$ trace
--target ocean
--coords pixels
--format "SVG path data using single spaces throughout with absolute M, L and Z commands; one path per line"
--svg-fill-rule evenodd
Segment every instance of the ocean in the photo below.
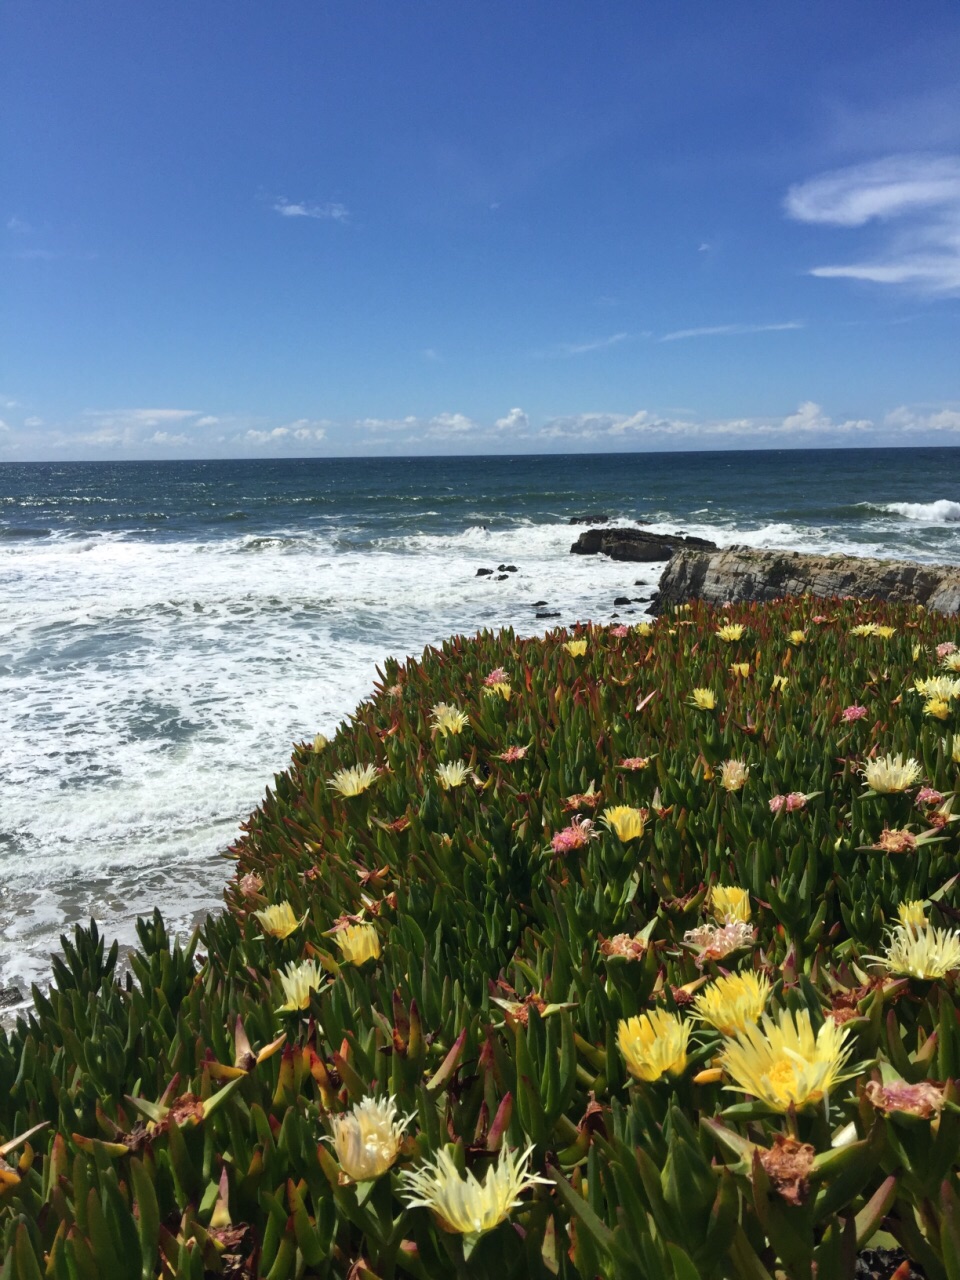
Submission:
M 60 933 L 93 916 L 107 934 L 132 943 L 136 916 L 159 906 L 173 928 L 185 931 L 219 903 L 230 865 L 222 855 L 297 741 L 333 731 L 368 692 L 383 657 L 415 655 L 452 633 L 511 626 L 524 635 L 580 620 L 640 619 L 645 603 L 616 608 L 616 596 L 650 597 L 662 567 L 570 555 L 574 518 L 601 511 L 617 523 L 646 522 L 653 531 L 685 531 L 720 543 L 901 557 L 960 564 L 960 450 L 946 448 L 490 458 L 0 464 L 0 988 L 45 980 Z M 517 571 L 476 576 L 503 564 Z

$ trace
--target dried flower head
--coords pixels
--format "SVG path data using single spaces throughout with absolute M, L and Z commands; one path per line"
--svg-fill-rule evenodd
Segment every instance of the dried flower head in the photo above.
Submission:
M 898 854 L 914 852 L 917 844 L 917 837 L 907 829 L 896 829 L 884 828 L 875 844 L 871 848 L 881 851 Z
M 841 718 L 848 723 L 856 721 L 865 718 L 868 713 L 866 707 L 854 704 L 844 708 L 841 714 Z
M 721 959 L 735 951 L 752 945 L 756 938 L 756 929 L 747 922 L 741 921 L 730 921 L 721 925 L 704 924 L 686 932 L 682 940 L 698 950 L 697 963 L 701 968 L 708 960 Z
M 494 686 L 501 683 L 509 683 L 509 674 L 504 668 L 499 667 L 492 670 L 484 679 L 484 685 L 490 687 Z
M 944 1101 L 944 1085 L 938 1082 L 922 1081 L 912 1084 L 905 1081 L 892 1081 L 884 1084 L 872 1079 L 865 1087 L 866 1096 L 874 1107 L 885 1114 L 896 1112 L 909 1114 L 923 1118 L 928 1118 L 940 1114 Z
M 520 746 L 513 745 L 506 748 L 498 757 L 502 761 L 510 763 L 523 759 L 527 754 L 529 748 L 526 745 Z
M 648 944 L 640 934 L 633 935 L 622 933 L 607 939 L 599 937 L 599 951 L 606 956 L 622 958 L 628 960 L 641 960 L 648 949 Z
M 629 757 L 622 759 L 619 763 L 618 768 L 630 771 L 639 771 L 647 768 L 650 762 L 650 757 Z
M 596 831 L 592 820 L 579 817 L 574 817 L 570 824 L 554 835 L 551 840 L 551 848 L 558 853 L 566 853 L 586 846 L 590 840 L 599 838 L 600 833 Z
M 923 787 L 918 790 L 913 803 L 919 808 L 925 807 L 934 807 L 942 804 L 944 797 L 943 793 L 931 787 Z

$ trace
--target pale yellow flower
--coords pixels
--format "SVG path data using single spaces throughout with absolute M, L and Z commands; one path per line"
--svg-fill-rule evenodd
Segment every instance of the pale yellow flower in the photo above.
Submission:
M 488 686 L 485 686 L 483 690 L 484 695 L 489 696 L 498 696 L 505 701 L 509 702 L 512 696 L 512 688 L 510 684 L 506 682 L 496 682 Z
M 749 921 L 751 917 L 750 895 L 748 890 L 738 886 L 727 886 L 715 885 L 710 891 L 709 901 L 712 914 L 722 923 L 733 921 Z
M 875 623 L 862 623 L 851 628 L 850 635 L 861 637 L 870 636 L 876 636 L 878 628 Z
M 937 698 L 948 700 L 960 698 L 960 678 L 951 678 L 947 676 L 936 676 L 925 678 L 917 678 L 914 683 L 914 690 L 924 698 Z
M 282 939 L 287 938 L 300 927 L 306 918 L 306 914 L 301 918 L 297 918 L 289 902 L 284 901 L 280 903 L 269 906 L 254 913 L 260 922 L 265 934 Z
M 750 770 L 748 765 L 742 760 L 730 759 L 723 762 L 721 766 L 721 785 L 729 792 L 742 790 L 748 780 Z
M 692 690 L 691 696 L 692 704 L 699 709 L 706 710 L 711 710 L 715 709 L 716 703 L 716 698 L 714 692 L 708 688 L 698 687 Z
M 344 797 L 352 797 L 362 794 L 375 782 L 378 776 L 378 769 L 372 765 L 357 765 L 353 767 L 337 770 L 328 781 L 329 787 Z
M 462 786 L 472 775 L 468 767 L 461 760 L 442 764 L 436 770 L 436 776 L 443 790 L 449 790 Z
M 950 705 L 948 701 L 942 698 L 932 697 L 925 701 L 923 708 L 924 714 L 940 720 L 945 720 L 949 717 L 950 711 Z
M 745 678 L 749 676 L 750 672 L 750 664 L 747 662 L 736 662 L 729 665 L 729 670 L 732 675 Z
M 922 768 L 919 762 L 913 757 L 905 759 L 901 753 L 894 755 L 889 754 L 867 762 L 861 771 L 867 786 L 875 792 L 885 794 L 902 792 L 915 785 L 922 775 Z
M 898 915 L 901 926 L 907 929 L 924 929 L 928 923 L 925 911 L 925 903 L 921 900 L 912 900 L 905 902 L 901 902 L 898 906 Z
M 645 821 L 644 814 L 640 809 L 625 805 L 607 807 L 602 816 L 602 820 L 609 829 L 614 831 L 621 841 L 626 842 L 643 836 Z
M 328 739 L 321 733 L 317 733 L 313 739 L 312 748 L 315 753 L 321 753 L 329 744 Z
M 637 623 L 634 629 L 636 634 L 642 637 L 648 637 L 653 633 L 654 627 L 649 623 L 645 622 Z
M 313 959 L 298 963 L 290 963 L 285 971 L 281 970 L 277 975 L 287 1002 L 278 1007 L 278 1012 L 291 1012 L 306 1009 L 309 1005 L 311 993 L 320 990 L 323 980 L 323 973 Z
M 344 961 L 358 966 L 370 959 L 378 959 L 381 953 L 380 941 L 375 925 L 364 923 L 349 926 L 334 933 L 333 939 L 342 951 Z
M 890 639 L 896 632 L 896 628 L 888 625 L 877 625 L 875 633 L 878 637 L 885 639 Z
M 677 1014 L 658 1009 L 619 1022 L 617 1040 L 628 1070 L 637 1079 L 650 1082 L 660 1079 L 664 1074 L 680 1075 L 687 1067 L 687 1045 L 692 1025 L 689 1021 L 683 1021 Z
M 397 1159 L 403 1140 L 405 1128 L 412 1116 L 398 1119 L 398 1113 L 394 1097 L 379 1099 L 365 1097 L 346 1114 L 332 1116 L 333 1142 L 341 1169 L 354 1182 L 374 1180 L 389 1170 Z
M 843 1071 L 853 1048 L 845 1044 L 850 1030 L 827 1018 L 815 1037 L 808 1009 L 795 1013 L 785 1008 L 775 1020 L 764 1012 L 759 1025 L 748 1025 L 725 1044 L 720 1064 L 735 1084 L 726 1087 L 754 1096 L 776 1111 L 785 1112 L 793 1105 L 798 1110 L 821 1102 L 835 1084 L 846 1078 Z
M 455 706 L 441 702 L 433 706 L 431 713 L 431 723 L 435 732 L 441 736 L 460 734 L 469 721 L 467 714 Z
M 504 1145 L 496 1163 L 488 1166 L 482 1182 L 471 1172 L 461 1175 L 449 1151 L 444 1148 L 429 1162 L 413 1170 L 406 1170 L 401 1174 L 407 1206 L 428 1208 L 446 1232 L 463 1235 L 470 1242 L 504 1222 L 512 1209 L 520 1205 L 522 1193 L 538 1183 L 548 1183 L 548 1179 L 529 1174 L 529 1163 L 532 1146 L 519 1156 Z
M 775 692 L 784 690 L 789 685 L 789 677 L 779 674 L 773 676 L 771 683 L 771 691 Z
M 793 645 L 798 646 L 807 642 L 807 636 L 805 631 L 798 629 L 791 631 L 788 636 L 788 642 Z
M 583 656 L 587 650 L 587 642 L 585 639 L 569 640 L 564 643 L 564 647 L 572 656 L 576 657 Z
M 739 641 L 743 636 L 745 627 L 741 624 L 725 624 L 716 630 L 717 637 L 723 642 L 728 643 Z
M 756 1024 L 764 1010 L 771 991 L 771 984 L 766 976 L 750 971 L 721 977 L 700 992 L 694 1002 L 695 1014 L 724 1035 L 730 1037 L 745 1029 L 749 1025 Z
M 946 654 L 941 663 L 941 665 L 944 670 L 956 672 L 960 671 L 960 650 Z
M 928 980 L 938 979 L 960 967 L 960 932 L 954 930 L 938 929 L 928 923 L 921 927 L 898 925 L 892 930 L 884 957 L 869 957 L 878 960 L 894 974 Z

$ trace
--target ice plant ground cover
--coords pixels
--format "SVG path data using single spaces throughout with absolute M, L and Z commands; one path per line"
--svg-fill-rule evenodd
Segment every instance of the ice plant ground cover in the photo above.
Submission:
M 718 611 L 695 605 L 637 629 L 584 628 L 521 641 L 509 632 L 456 639 L 403 666 L 389 661 L 373 694 L 331 740 L 300 745 L 237 841 L 226 909 L 186 945 L 169 939 L 159 915 L 144 921 L 125 976 L 95 930 L 81 931 L 54 963 L 53 986 L 0 1042 L 0 1274 L 4 1280 L 187 1277 L 497 1278 L 851 1278 L 859 1249 L 900 1246 L 931 1280 L 960 1277 L 960 931 L 955 795 L 960 774 L 960 690 L 942 670 L 960 639 L 960 621 L 901 606 L 798 600 Z

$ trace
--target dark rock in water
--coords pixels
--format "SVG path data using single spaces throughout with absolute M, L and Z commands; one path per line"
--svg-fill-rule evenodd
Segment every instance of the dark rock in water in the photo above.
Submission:
M 557 618 L 561 616 L 561 611 L 542 611 L 544 612 L 539 612 L 535 615 L 537 619 L 542 619 Z
M 895 1274 L 898 1280 L 926 1280 L 926 1273 L 916 1264 L 911 1261 L 902 1249 L 868 1248 L 861 1251 L 857 1257 L 854 1274 L 855 1280 L 892 1280 Z M 897 1270 L 907 1264 L 904 1270 Z
M 628 604 L 632 602 L 630 597 L 624 596 L 617 596 L 614 600 L 614 607 Z
M 486 576 L 494 574 L 494 570 L 487 568 L 481 568 L 476 571 L 476 576 Z
M 570 525 L 587 524 L 604 524 L 609 522 L 610 517 L 605 514 L 597 513 L 581 516 L 571 517 L 569 521 Z
M 705 540 L 677 535 L 656 534 L 633 528 L 613 528 L 609 529 L 590 529 L 581 534 L 571 548 L 572 554 L 605 554 L 615 560 L 650 562 L 667 559 L 681 546 L 705 550 L 716 550 L 716 545 Z
M 517 572 L 517 567 L 514 565 L 501 564 L 497 566 L 499 572 L 506 572 L 508 573 Z
M 784 596 L 851 597 L 920 604 L 932 611 L 948 614 L 960 612 L 960 567 L 848 556 L 816 556 L 787 551 L 762 551 L 738 546 L 710 553 L 686 547 L 677 550 L 661 576 L 656 612 L 692 599 L 701 599 L 712 604 L 752 601 L 767 602 Z
M 8 1008 L 20 1003 L 24 998 L 19 988 L 12 986 L 5 988 L 0 988 L 0 1008 Z
M 632 598 L 632 603 L 645 603 L 652 597 L 646 596 L 642 597 L 638 597 Z
M 531 607 L 537 608 L 544 607 L 549 603 L 544 600 L 539 600 L 535 602 L 534 601 Z
M 495 580 L 499 581 L 504 580 L 508 578 L 508 573 L 500 573 L 496 575 Z
M 618 612 L 615 611 L 610 614 L 611 619 L 615 619 L 620 617 L 618 616 L 620 616 Z

